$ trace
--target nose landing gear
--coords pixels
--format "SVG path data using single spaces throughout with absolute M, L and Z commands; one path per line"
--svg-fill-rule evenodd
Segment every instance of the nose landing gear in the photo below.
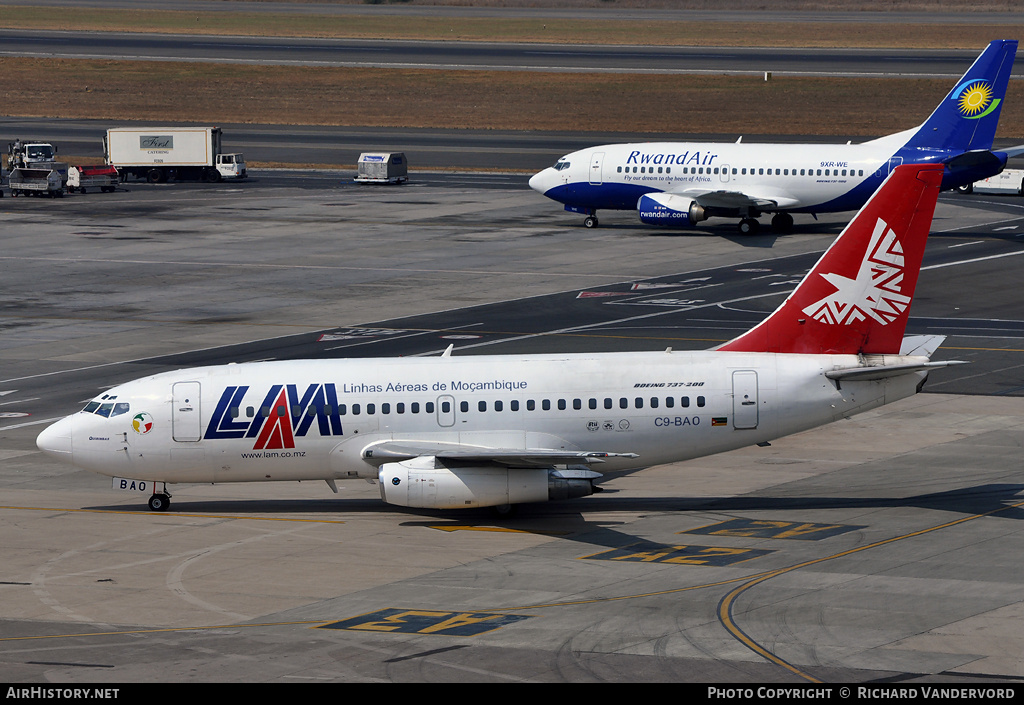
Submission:
M 165 483 L 154 483 L 154 493 L 149 497 L 148 504 L 150 510 L 160 512 L 165 511 L 169 508 L 170 504 L 171 495 L 166 489 Z M 158 491 L 156 487 L 162 488 Z

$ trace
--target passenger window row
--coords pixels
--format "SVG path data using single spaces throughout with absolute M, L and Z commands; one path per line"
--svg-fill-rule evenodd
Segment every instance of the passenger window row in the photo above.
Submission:
M 622 397 L 617 400 L 610 398 L 598 399 L 593 397 L 585 401 L 588 410 L 607 409 L 676 408 L 677 403 L 680 408 L 688 408 L 692 405 L 690 397 L 668 397 L 632 398 Z M 431 401 L 422 404 L 418 402 L 380 403 L 379 408 L 380 415 L 403 414 L 435 413 L 435 403 Z M 526 411 L 566 410 L 571 406 L 573 410 L 583 410 L 585 400 L 577 398 L 571 400 L 559 399 L 527 400 L 524 406 Z M 517 412 L 521 410 L 520 400 L 503 401 L 497 400 L 490 402 L 481 399 L 476 406 L 477 412 L 487 412 L 489 408 L 495 412 L 506 411 Z M 378 414 L 378 405 L 374 403 L 338 404 L 337 411 L 338 416 L 370 414 Z M 265 418 L 275 415 L 281 417 L 285 416 L 287 411 L 285 406 L 269 407 L 265 406 L 259 409 L 259 414 Z M 335 412 L 333 407 L 327 405 L 322 407 L 308 406 L 304 412 L 308 417 L 320 413 L 331 415 Z M 451 401 L 441 401 L 441 413 L 452 413 Z M 459 411 L 467 414 L 471 408 L 470 401 L 459 402 Z M 254 406 L 245 407 L 245 417 L 254 418 L 257 412 Z M 706 404 L 705 396 L 696 396 L 695 401 L 696 407 L 703 408 Z M 238 407 L 231 407 L 229 411 L 232 418 L 239 418 L 242 410 Z M 300 417 L 304 411 L 298 406 L 293 406 L 291 412 L 293 417 Z
M 681 167 L 681 174 L 711 174 L 730 173 L 734 175 L 743 175 L 810 176 L 864 176 L 864 170 L 846 169 L 822 169 L 754 168 L 703 167 Z M 672 174 L 672 167 L 668 166 L 649 167 L 641 166 L 625 167 L 619 166 L 617 169 L 618 173 L 645 173 Z

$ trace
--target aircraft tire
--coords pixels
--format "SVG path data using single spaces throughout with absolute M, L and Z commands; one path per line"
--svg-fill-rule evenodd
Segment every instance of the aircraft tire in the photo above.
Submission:
M 599 222 L 596 216 L 589 216 L 585 218 L 584 223 L 585 227 L 589 229 L 598 227 Z
M 973 184 L 967 184 L 965 185 L 958 186 L 956 190 L 961 193 L 968 194 L 973 193 Z
M 149 508 L 153 511 L 165 511 L 169 508 L 170 502 L 170 497 L 165 494 L 152 494 L 148 502 Z
M 739 222 L 738 227 L 739 233 L 743 235 L 754 235 L 758 232 L 760 224 L 755 218 L 744 218 Z
M 793 217 L 788 213 L 782 212 L 773 216 L 771 222 L 773 230 L 778 233 L 788 233 L 792 231 L 793 223 Z

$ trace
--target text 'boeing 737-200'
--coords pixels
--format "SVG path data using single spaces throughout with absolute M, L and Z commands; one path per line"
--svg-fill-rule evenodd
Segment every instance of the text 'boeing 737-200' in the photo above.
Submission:
M 324 480 L 335 490 L 337 479 L 362 478 L 378 481 L 382 500 L 397 506 L 442 509 L 498 507 L 591 495 L 604 471 L 626 471 L 689 459 L 765 442 L 856 414 L 916 393 L 932 369 L 952 363 L 929 361 L 942 337 L 903 337 L 945 167 L 940 164 L 898 166 L 781 306 L 754 329 L 710 351 L 479 356 L 416 358 L 272 361 L 187 369 L 154 375 L 114 387 L 38 435 L 37 447 L 53 458 L 115 478 L 130 478 L 153 488 L 149 507 L 163 511 L 169 504 L 168 484 Z
M 530 179 L 531 188 L 564 205 L 568 211 L 584 214 L 586 227 L 597 227 L 597 210 L 636 210 L 643 223 L 689 228 L 710 217 L 739 218 L 739 231 L 744 234 L 757 233 L 760 215 L 773 212 L 772 228 L 785 233 L 793 226 L 792 213 L 825 213 L 858 210 L 896 166 L 903 164 L 943 164 L 942 190 L 957 188 L 1000 173 L 1009 157 L 1024 151 L 1024 147 L 992 152 L 993 142 L 1017 47 L 1017 40 L 993 40 L 924 123 L 918 127 L 859 144 L 743 144 L 741 138 L 734 143 L 669 142 L 602 145 L 568 154 Z

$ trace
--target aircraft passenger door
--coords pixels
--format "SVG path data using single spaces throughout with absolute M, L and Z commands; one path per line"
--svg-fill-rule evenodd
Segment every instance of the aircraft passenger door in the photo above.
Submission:
M 437 402 L 437 420 L 439 425 L 443 427 L 450 427 L 454 425 L 455 421 L 455 398 L 449 395 L 443 395 L 438 397 Z
M 722 165 L 720 173 L 720 181 L 723 183 L 728 183 L 730 179 L 730 169 L 729 165 Z
M 903 164 L 903 157 L 891 157 L 888 162 L 888 173 L 892 173 L 893 170 L 898 166 Z
M 735 429 L 753 429 L 758 427 L 758 394 L 757 375 L 756 371 L 746 370 L 733 371 L 733 424 Z
M 174 441 L 183 442 L 195 442 L 201 440 L 200 382 L 180 382 L 174 384 L 172 388 L 172 433 Z
M 603 161 L 605 156 L 605 152 L 596 152 L 592 154 L 589 181 L 591 185 L 601 185 L 603 182 Z

